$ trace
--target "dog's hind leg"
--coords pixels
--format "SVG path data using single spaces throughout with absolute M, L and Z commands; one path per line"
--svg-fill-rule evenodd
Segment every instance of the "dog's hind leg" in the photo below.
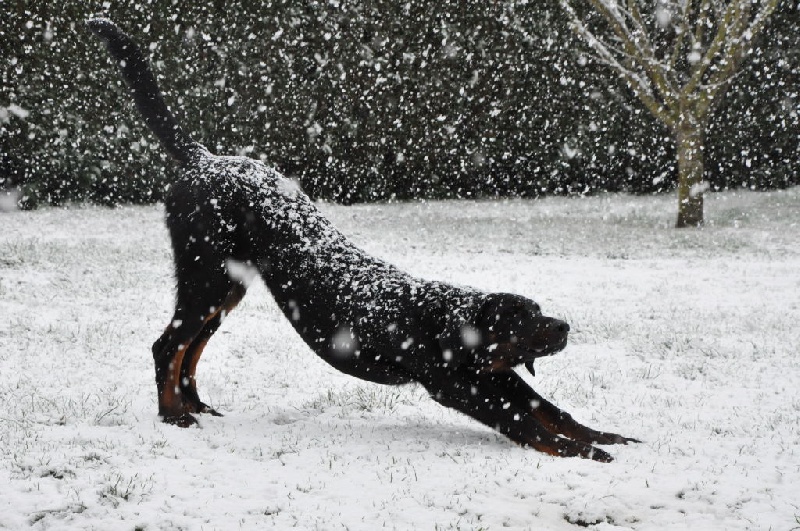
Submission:
M 559 434 L 573 440 L 589 444 L 626 444 L 630 442 L 641 442 L 635 439 L 624 437 L 614 433 L 598 431 L 583 425 L 574 420 L 570 414 L 564 411 L 545 399 L 534 390 L 518 375 L 512 371 L 500 373 L 494 373 L 486 377 L 497 387 L 504 390 L 504 395 L 515 405 L 526 410 L 545 427 L 548 431 Z
M 213 217 L 203 215 L 203 210 L 195 213 L 190 210 L 191 204 L 178 201 L 189 193 L 173 188 L 174 197 L 167 201 L 167 224 L 170 230 L 174 255 L 177 288 L 175 312 L 169 325 L 153 346 L 153 352 L 158 392 L 159 414 L 165 422 L 187 427 L 197 422 L 190 414 L 204 408 L 199 401 L 193 379 L 197 362 L 205 344 L 217 328 L 222 318 L 222 312 L 228 312 L 243 295 L 243 289 L 237 288 L 239 284 L 228 275 L 225 262 L 232 252 L 217 241 L 208 238 L 207 234 L 216 234 Z
M 201 331 L 192 342 L 184 355 L 181 367 L 180 380 L 179 384 L 185 413 L 207 413 L 217 416 L 222 415 L 201 401 L 197 392 L 195 375 L 198 362 L 207 343 L 225 319 L 243 298 L 247 289 L 241 284 L 235 283 L 222 304 L 213 317 L 205 323 Z
M 153 352 L 158 393 L 159 414 L 165 422 L 185 427 L 197 423 L 190 413 L 199 410 L 196 390 L 193 385 L 193 374 L 197 362 L 205 344 L 219 325 L 226 302 L 235 285 L 222 270 L 209 275 L 207 271 L 203 277 L 182 275 L 178 277 L 177 303 L 173 318 L 161 336 L 153 345 Z M 189 396 L 184 395 L 184 390 L 189 390 Z

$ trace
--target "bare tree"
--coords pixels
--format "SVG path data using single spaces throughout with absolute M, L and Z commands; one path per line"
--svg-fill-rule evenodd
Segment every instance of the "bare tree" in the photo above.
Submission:
M 743 61 L 753 49 L 755 38 L 761 33 L 779 0 L 579 0 L 558 0 L 570 18 L 573 29 L 585 40 L 600 62 L 613 68 L 650 112 L 670 129 L 676 144 L 678 171 L 678 193 L 679 205 L 676 227 L 698 226 L 703 223 L 704 162 L 703 158 L 705 134 L 711 111 L 732 81 Z

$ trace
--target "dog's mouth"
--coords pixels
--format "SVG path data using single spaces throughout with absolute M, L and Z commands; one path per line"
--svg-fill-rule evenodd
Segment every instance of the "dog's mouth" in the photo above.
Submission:
M 533 347 L 525 350 L 528 355 L 522 355 L 525 359 L 522 361 L 528 361 L 528 360 L 552 355 L 562 350 L 566 347 L 568 341 L 567 336 L 553 344 L 546 344 L 540 347 Z
M 566 347 L 568 340 L 566 335 L 554 341 L 534 346 L 530 345 L 521 345 L 517 343 L 504 343 L 498 344 L 491 350 L 492 354 L 488 361 L 484 370 L 490 372 L 497 372 L 511 370 L 512 368 L 523 364 L 532 366 L 534 360 L 543 357 L 549 356 L 557 353 Z

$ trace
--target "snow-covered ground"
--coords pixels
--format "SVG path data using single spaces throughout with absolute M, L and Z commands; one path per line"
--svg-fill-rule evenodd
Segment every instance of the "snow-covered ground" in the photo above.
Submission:
M 610 464 L 550 457 L 515 445 L 481 425 L 435 404 L 418 387 L 384 388 L 339 374 L 314 356 L 296 336 L 261 285 L 252 290 L 209 345 L 198 372 L 201 394 L 227 416 L 201 419 L 200 429 L 181 429 L 158 422 L 150 347 L 170 318 L 172 299 L 170 253 L 160 207 L 51 209 L 0 214 L 0 528 L 77 529 L 555 529 L 798 529 L 800 519 L 800 189 L 769 193 L 730 193 L 707 195 L 706 229 L 674 231 L 675 197 L 607 196 L 583 199 L 344 206 L 320 206 L 341 229 L 369 251 L 421 276 L 533 296 L 548 312 L 572 323 L 571 344 L 560 355 L 539 361 L 534 386 L 585 424 L 644 440 L 643 444 L 609 447 L 616 460 Z

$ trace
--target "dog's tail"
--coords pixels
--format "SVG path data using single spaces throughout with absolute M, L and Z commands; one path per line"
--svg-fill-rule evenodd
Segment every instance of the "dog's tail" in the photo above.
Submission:
M 161 94 L 154 76 L 145 57 L 136 43 L 109 19 L 95 18 L 87 21 L 88 27 L 105 42 L 108 49 L 113 58 L 118 61 L 123 76 L 132 91 L 134 100 L 146 123 L 172 157 L 184 164 L 205 149 L 183 131 L 175 118 L 169 110 Z

